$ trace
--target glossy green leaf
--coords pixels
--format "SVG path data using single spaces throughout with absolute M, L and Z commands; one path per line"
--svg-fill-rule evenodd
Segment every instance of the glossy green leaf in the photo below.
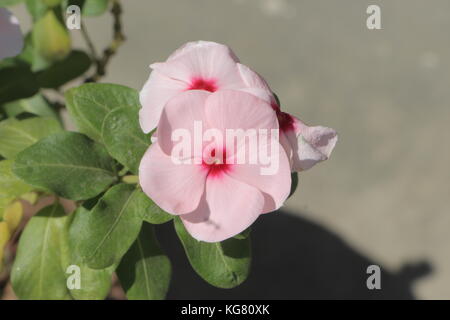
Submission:
M 83 207 L 79 207 L 71 216 L 66 226 L 67 232 L 67 251 L 68 255 L 64 264 L 65 270 L 70 266 L 75 266 L 79 267 L 80 275 L 80 288 L 75 288 L 69 289 L 71 296 L 77 300 L 102 300 L 106 298 L 112 286 L 112 275 L 117 265 L 114 265 L 104 269 L 90 269 L 83 261 L 79 252 L 79 237 L 88 226 L 86 224 L 89 219 L 90 212 Z M 69 280 L 70 274 L 66 274 Z
M 109 153 L 122 164 L 130 169 L 133 173 L 137 174 L 141 159 L 151 143 L 149 134 L 144 134 L 139 124 L 138 107 L 121 107 L 113 110 L 107 114 L 103 122 L 102 135 L 103 141 Z
M 12 101 L 19 99 L 31 97 L 37 93 L 39 88 L 35 75 L 31 71 L 29 66 L 21 65 L 16 66 L 12 65 L 5 68 L 0 68 L 0 104 L 7 102 Z
M 71 116 L 80 132 L 84 133 L 96 141 L 101 141 L 101 137 L 103 121 L 107 114 L 114 109 L 121 107 L 134 107 L 139 106 L 138 92 L 128 87 L 112 84 L 91 84 L 85 84 L 79 87 L 68 90 L 65 95 L 68 109 Z
M 169 259 L 161 250 L 152 225 L 144 223 L 138 237 L 135 242 L 123 258 L 117 270 L 117 274 L 128 299 L 133 300 L 160 300 L 165 298 L 169 287 L 171 274 L 171 264 Z
M 30 299 L 34 300 L 47 299 L 53 300 L 60 299 L 66 300 L 71 298 L 66 285 L 65 271 L 63 270 L 61 258 L 61 245 L 66 218 L 63 207 L 59 203 L 42 209 L 38 214 L 31 218 L 21 236 L 15 261 L 12 270 L 11 279 L 13 288 L 16 295 L 21 299 Z
M 0 155 L 8 159 L 12 159 L 21 151 L 37 142 L 41 139 L 62 130 L 60 124 L 56 119 L 47 117 L 37 117 L 19 121 L 13 118 L 0 122 Z
M 143 207 L 142 214 L 142 218 L 143 220 L 152 224 L 160 224 L 165 223 L 173 219 L 175 216 L 171 215 L 163 210 L 158 206 L 143 192 L 139 192 L 137 196 L 139 197 Z
M 13 172 L 27 183 L 50 190 L 63 197 L 75 200 L 90 199 L 103 191 L 116 180 L 115 171 L 115 165 L 113 159 L 109 157 L 105 148 L 101 145 L 92 141 L 82 134 L 71 132 L 62 132 L 46 137 L 17 155 L 13 168 Z
M 46 69 L 41 71 L 36 74 L 36 77 L 40 87 L 47 88 L 57 88 L 78 77 L 82 75 L 90 68 L 91 62 L 90 58 L 85 52 L 74 50 L 67 57 L 62 60 L 55 63 Z
M 28 113 L 44 117 L 52 117 L 57 119 L 57 114 L 51 107 L 49 103 L 40 93 L 30 98 L 17 100 L 4 104 L 3 108 L 9 117 L 15 117 L 23 113 Z
M 139 197 L 140 191 L 132 185 L 124 184 L 118 184 L 108 190 L 91 211 L 87 218 L 83 232 L 79 234 L 79 251 L 84 260 L 90 268 L 99 269 L 105 268 L 119 262 L 123 256 L 128 250 L 136 239 L 141 228 L 142 222 L 142 197 Z
M 221 242 L 215 243 L 209 243 L 198 241 L 189 235 L 180 219 L 174 219 L 176 232 L 183 245 L 184 249 L 192 267 L 203 279 L 212 285 L 221 288 L 232 288 L 237 286 L 243 282 L 248 276 L 250 268 L 251 256 L 251 248 L 250 237 L 240 240 L 235 238 L 231 238 Z

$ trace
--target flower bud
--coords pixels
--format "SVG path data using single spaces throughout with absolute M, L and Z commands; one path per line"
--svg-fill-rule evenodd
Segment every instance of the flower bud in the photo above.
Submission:
M 71 49 L 71 41 L 67 30 L 58 19 L 53 11 L 49 10 L 44 16 L 37 21 L 33 29 L 33 44 L 39 54 L 46 60 L 50 62 L 58 61 L 63 59 L 67 56 Z
M 11 236 L 11 234 L 7 223 L 3 221 L 1 222 L 0 223 L 0 273 L 2 272 L 3 266 L 3 258 L 4 248 L 9 240 Z
M 10 205 L 5 209 L 3 218 L 4 220 L 7 224 L 11 233 L 14 233 L 17 228 L 22 220 L 23 214 L 23 209 L 22 205 L 18 200 Z

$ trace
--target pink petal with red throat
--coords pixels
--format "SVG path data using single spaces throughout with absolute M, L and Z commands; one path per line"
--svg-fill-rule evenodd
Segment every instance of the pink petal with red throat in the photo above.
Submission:
M 198 209 L 189 214 L 180 216 L 188 232 L 197 240 L 208 242 L 219 242 L 234 236 L 248 228 L 257 218 L 263 210 L 264 202 L 264 196 L 258 189 L 244 183 L 236 180 L 225 174 L 218 179 L 207 178 L 205 194 L 201 200 Z
M 23 45 L 23 37 L 18 20 L 10 11 L 4 8 L 0 8 L 0 60 L 9 57 L 13 57 L 17 55 L 22 51 Z
M 158 143 L 151 145 L 140 162 L 139 175 L 140 184 L 144 192 L 160 207 L 169 213 L 177 215 L 189 213 L 196 209 L 204 191 L 205 184 L 207 173 L 202 169 L 200 165 L 186 164 L 175 164 L 171 156 L 163 153 Z
M 171 155 L 173 147 L 179 142 L 171 140 L 173 132 L 178 129 L 183 129 L 188 131 L 192 139 L 191 143 L 194 143 L 195 134 L 194 133 L 194 126 L 196 121 L 201 122 L 203 129 L 203 131 L 209 129 L 208 124 L 205 120 L 205 104 L 207 99 L 211 94 L 205 91 L 188 91 L 178 95 L 170 100 L 166 105 L 162 113 L 158 126 L 158 141 L 162 149 L 167 155 Z
M 140 123 L 143 131 L 147 133 L 154 129 L 157 125 L 163 109 L 165 105 L 171 98 L 184 91 L 193 90 L 204 90 L 210 92 L 214 92 L 220 89 L 233 88 L 240 88 L 245 86 L 240 76 L 236 64 L 238 60 L 233 52 L 227 46 L 212 42 L 199 41 L 188 43 L 177 50 L 163 63 L 155 63 L 150 66 L 153 70 L 149 78 L 140 93 L 140 100 L 142 107 L 140 111 Z
M 194 44 L 187 45 L 178 52 L 174 53 L 165 63 L 155 63 L 151 65 L 151 68 L 160 72 L 168 77 L 176 80 L 180 80 L 186 83 L 186 88 L 192 87 L 193 81 L 200 79 L 207 81 L 215 81 L 218 89 L 224 88 L 231 84 L 244 87 L 236 65 L 236 57 L 229 47 L 218 43 L 201 41 Z

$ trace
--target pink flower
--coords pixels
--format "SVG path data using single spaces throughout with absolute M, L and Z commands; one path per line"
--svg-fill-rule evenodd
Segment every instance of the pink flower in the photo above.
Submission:
M 142 107 L 140 111 L 140 124 L 145 133 L 152 131 L 157 125 L 165 104 L 173 97 L 182 92 L 192 90 L 203 90 L 209 92 L 215 92 L 219 90 L 230 89 L 242 91 L 261 90 L 251 87 L 253 82 L 257 83 L 259 76 L 247 67 L 240 64 L 238 59 L 229 47 L 214 42 L 198 41 L 188 43 L 177 50 L 163 63 L 155 63 L 150 66 L 153 71 L 140 93 L 140 100 Z M 261 91 L 261 95 L 272 93 Z
M 271 104 L 278 118 L 280 131 L 280 141 L 288 156 L 292 171 L 302 171 L 310 168 L 319 162 L 328 159 L 337 141 L 337 133 L 332 129 L 320 126 L 309 127 L 297 118 L 281 110 L 269 86 L 263 78 L 246 66 L 241 64 L 235 54 L 227 46 L 212 42 L 200 41 L 196 42 L 189 42 L 177 50 L 163 63 L 155 63 L 151 65 L 153 71 L 140 93 L 140 99 L 142 107 L 140 111 L 140 123 L 143 131 L 147 133 L 156 128 L 166 103 L 180 93 L 191 90 L 202 90 L 206 92 L 216 92 L 221 90 L 230 89 L 251 93 Z M 152 135 L 152 141 L 156 141 L 157 133 Z
M 179 94 L 167 102 L 158 123 L 158 141 L 152 144 L 142 159 L 139 171 L 139 179 L 143 190 L 161 208 L 174 215 L 179 215 L 189 233 L 198 240 L 209 242 L 218 242 L 234 236 L 248 228 L 261 214 L 277 210 L 288 197 L 291 183 L 289 162 L 285 152 L 279 143 L 278 137 L 258 140 L 260 142 L 273 145 L 271 157 L 278 159 L 276 174 L 268 175 L 261 174 L 261 170 L 264 166 L 258 163 L 240 163 L 236 160 L 247 152 L 247 144 L 235 143 L 236 148 L 230 148 L 228 143 L 220 143 L 215 139 L 200 144 L 200 152 L 195 151 L 189 156 L 173 153 L 177 145 L 172 139 L 172 133 L 182 129 L 191 136 L 195 136 L 195 123 L 201 122 L 204 131 L 214 129 L 226 136 L 225 131 L 229 129 L 253 129 L 257 132 L 279 129 L 276 115 L 269 103 L 251 94 L 233 90 L 220 90 L 213 93 L 207 91 L 193 90 Z M 259 153 L 263 145 L 259 144 Z
M 18 55 L 21 51 L 23 47 L 23 38 L 19 24 L 19 23 L 15 16 L 12 15 L 10 11 L 4 8 L 0 8 L 0 59 L 11 57 Z

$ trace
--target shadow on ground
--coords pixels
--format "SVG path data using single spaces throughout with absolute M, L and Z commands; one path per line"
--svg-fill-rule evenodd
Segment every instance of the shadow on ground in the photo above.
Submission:
M 235 289 L 218 289 L 207 284 L 193 271 L 173 230 L 173 226 L 170 222 L 158 228 L 158 236 L 164 248 L 171 258 L 173 266 L 173 279 L 167 299 L 415 299 L 411 286 L 415 280 L 432 272 L 430 263 L 424 262 L 403 266 L 398 273 L 387 272 L 380 263 L 371 260 L 355 250 L 347 244 L 337 235 L 310 221 L 283 212 L 262 216 L 252 229 L 253 259 L 251 274 L 245 283 Z M 381 280 L 381 290 L 368 290 L 366 286 L 367 275 L 366 268 L 373 264 L 379 265 L 382 271 Z

